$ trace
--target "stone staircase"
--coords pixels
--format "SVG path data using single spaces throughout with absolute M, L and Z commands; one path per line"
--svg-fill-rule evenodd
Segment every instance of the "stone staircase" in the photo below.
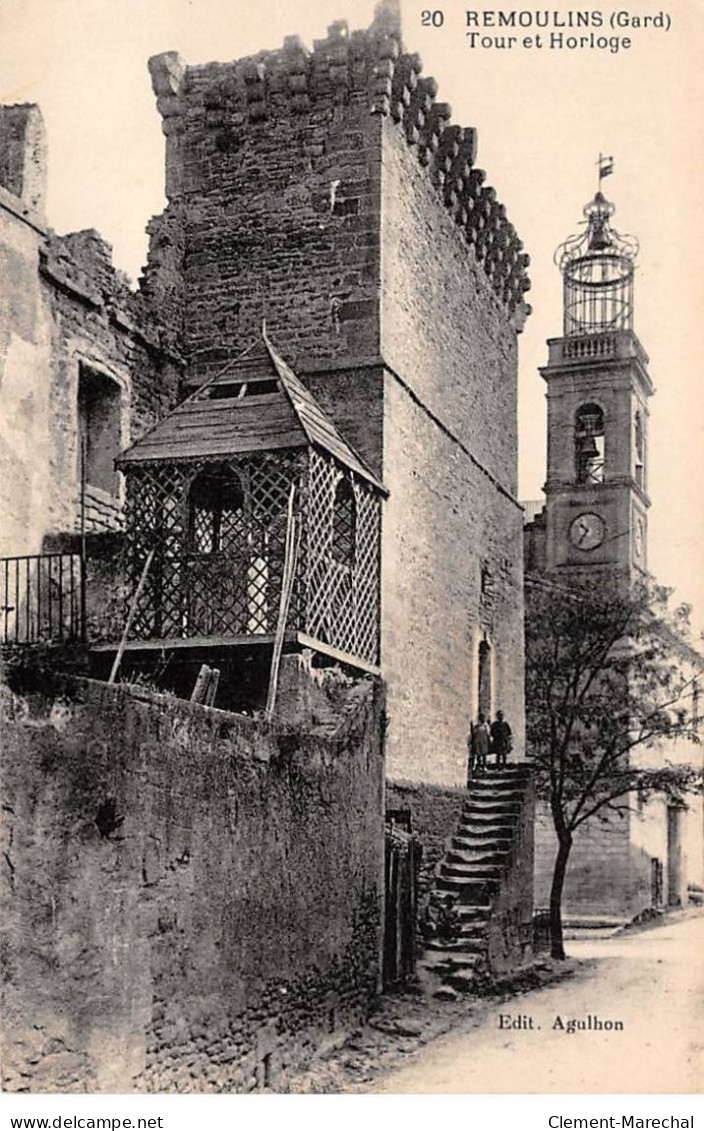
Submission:
M 480 978 L 494 973 L 490 942 L 491 928 L 502 930 L 496 912 L 502 893 L 518 863 L 523 869 L 518 881 L 531 890 L 523 893 L 522 900 L 529 906 L 523 917 L 532 915 L 532 786 L 529 768 L 523 763 L 500 770 L 491 770 L 471 782 L 459 826 L 449 842 L 443 859 L 437 868 L 434 884 L 429 897 L 431 922 L 441 919 L 450 897 L 452 922 L 450 931 L 432 930 L 427 934 L 421 968 L 442 984 L 455 990 L 468 988 Z M 522 852 L 531 858 L 521 862 L 516 859 Z

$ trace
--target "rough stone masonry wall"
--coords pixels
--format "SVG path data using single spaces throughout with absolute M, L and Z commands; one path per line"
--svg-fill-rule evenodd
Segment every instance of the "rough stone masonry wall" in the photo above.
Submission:
M 492 656 L 492 711 L 501 706 L 514 729 L 516 752 L 523 748 L 523 665 L 522 516 L 515 499 L 517 476 L 517 340 L 508 311 L 493 291 L 485 273 L 430 178 L 398 127 L 385 119 L 382 222 L 382 350 L 385 362 L 383 475 L 390 492 L 383 523 L 382 628 L 389 690 L 388 773 L 392 776 L 459 786 L 466 781 L 467 741 L 470 720 L 477 717 L 478 647 L 486 633 Z
M 627 814 L 623 817 L 614 816 L 603 822 L 593 819 L 578 830 L 569 860 L 563 896 L 563 915 L 567 921 L 584 919 L 627 920 L 651 905 L 649 858 L 644 852 L 631 850 L 630 826 L 633 815 Z M 550 814 L 544 804 L 539 804 L 536 816 L 535 847 L 535 903 L 537 908 L 547 908 L 557 848 L 557 842 Z
M 121 687 L 80 681 L 59 684 L 52 693 L 5 694 L 3 754 L 2 957 L 5 1088 L 34 1091 L 235 1091 L 275 1085 L 279 1070 L 302 1059 L 328 1035 L 360 1019 L 377 988 L 381 884 L 383 879 L 381 697 L 380 684 L 368 681 L 352 690 L 346 720 L 334 735 L 278 733 L 252 720 Z
M 186 67 L 174 55 L 158 56 L 149 63 L 167 138 L 166 185 L 174 227 L 182 226 L 185 348 L 190 380 L 198 382 L 219 371 L 260 333 L 262 320 L 289 360 L 302 371 L 315 362 L 340 365 L 378 356 L 378 332 L 380 124 L 368 111 L 367 73 L 372 63 L 364 36 L 348 36 L 343 25 L 333 25 L 329 36 L 309 56 L 294 36 L 281 49 L 231 63 Z M 150 286 L 158 284 L 158 271 L 149 271 Z
M 432 885 L 436 868 L 444 856 L 449 839 L 458 826 L 467 796 L 464 789 L 443 788 L 439 786 L 413 782 L 386 780 L 385 810 L 406 809 L 410 811 L 412 832 L 419 837 L 423 851 L 419 881 L 419 904 L 421 908 Z

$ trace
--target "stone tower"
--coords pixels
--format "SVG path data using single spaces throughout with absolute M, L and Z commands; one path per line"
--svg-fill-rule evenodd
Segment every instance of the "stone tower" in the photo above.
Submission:
M 390 492 L 384 511 L 380 560 L 381 669 L 388 686 L 387 766 L 394 777 L 454 786 L 465 782 L 469 725 L 481 701 L 485 710 L 505 709 L 523 749 L 522 513 L 517 496 L 517 338 L 526 316 L 527 256 L 504 208 L 477 165 L 477 131 L 451 124 L 451 107 L 437 99 L 437 85 L 403 44 L 394 3 L 380 4 L 371 27 L 355 32 L 339 21 L 309 50 L 291 36 L 281 48 L 229 63 L 188 66 L 173 52 L 149 61 L 166 140 L 166 212 L 151 223 L 151 251 L 142 286 L 179 339 L 187 386 L 197 387 L 229 365 L 259 333 L 263 317 L 272 343 L 285 356 L 327 415 Z
M 540 371 L 547 384 L 548 440 L 545 522 L 545 568 L 551 573 L 594 574 L 595 569 L 616 571 L 628 581 L 645 572 L 647 565 L 647 513 L 649 505 L 647 474 L 648 399 L 653 392 L 647 356 L 633 329 L 633 277 L 637 244 L 634 238 L 620 235 L 611 225 L 614 207 L 599 190 L 584 210 L 585 229 L 562 244 L 555 256 L 563 277 L 563 335 L 549 341 L 549 361 Z

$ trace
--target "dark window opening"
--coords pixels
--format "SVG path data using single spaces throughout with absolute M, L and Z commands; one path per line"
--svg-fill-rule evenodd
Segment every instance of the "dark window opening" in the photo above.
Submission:
M 348 199 L 336 199 L 332 210 L 334 215 L 342 217 L 352 215 L 357 215 L 359 212 L 359 199 L 354 198 Z
M 78 405 L 79 476 L 88 486 L 96 487 L 112 495 L 118 494 L 119 478 L 114 466 L 114 461 L 121 448 L 121 389 L 115 381 L 99 372 L 81 365 L 79 372 Z
M 221 399 L 241 399 L 245 397 L 257 396 L 274 393 L 278 390 L 278 381 L 275 379 L 212 385 L 208 391 L 208 399 L 214 400 Z
M 604 417 L 602 409 L 597 404 L 585 404 L 576 411 L 574 436 L 575 440 L 575 470 L 577 483 L 585 484 L 592 483 L 602 483 L 604 478 L 605 441 L 604 430 Z
M 344 478 L 338 482 L 334 500 L 332 554 L 334 560 L 343 565 L 350 567 L 354 566 L 356 537 L 356 505 L 352 485 L 348 479 Z
M 230 469 L 222 468 L 202 472 L 194 480 L 191 486 L 189 498 L 189 543 L 192 551 L 202 554 L 235 552 L 242 544 L 244 515 L 244 491 L 239 477 Z

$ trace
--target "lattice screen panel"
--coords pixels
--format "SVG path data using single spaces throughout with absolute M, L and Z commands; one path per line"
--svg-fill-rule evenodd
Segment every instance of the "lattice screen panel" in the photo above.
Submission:
M 355 513 L 353 522 L 345 520 L 356 536 L 354 550 L 347 563 L 341 562 L 334 541 L 334 512 L 337 485 L 343 473 L 335 464 L 313 451 L 310 457 L 308 491 L 307 595 L 305 625 L 308 634 L 339 649 L 374 663 L 378 662 L 380 500 L 371 487 L 348 472 L 354 493 Z

